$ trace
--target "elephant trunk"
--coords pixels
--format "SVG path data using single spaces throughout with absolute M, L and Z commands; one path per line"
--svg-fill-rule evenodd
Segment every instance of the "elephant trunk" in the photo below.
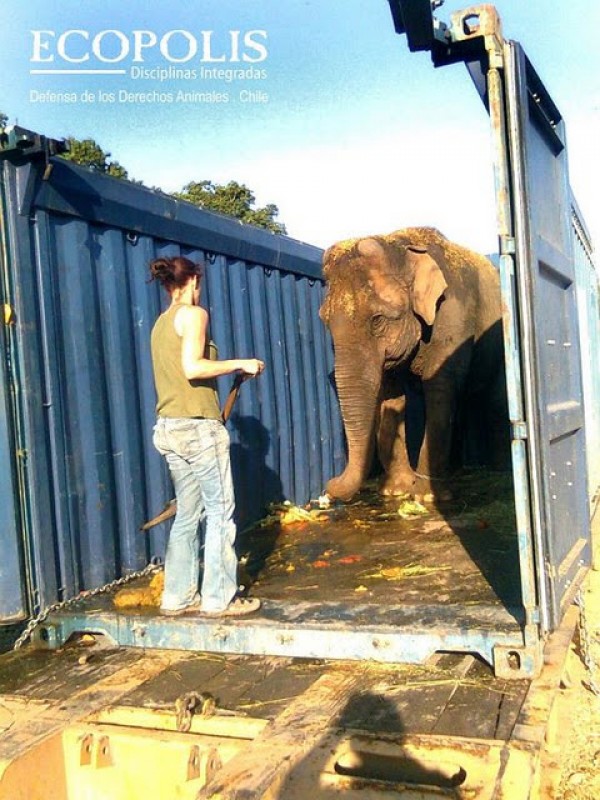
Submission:
M 379 359 L 365 360 L 357 370 L 357 356 L 356 345 L 342 346 L 336 344 L 335 355 L 335 375 L 348 447 L 348 463 L 343 473 L 327 482 L 326 492 L 332 497 L 348 501 L 360 488 L 367 476 L 373 459 L 375 438 L 375 426 L 377 422 L 381 384 L 382 364 Z

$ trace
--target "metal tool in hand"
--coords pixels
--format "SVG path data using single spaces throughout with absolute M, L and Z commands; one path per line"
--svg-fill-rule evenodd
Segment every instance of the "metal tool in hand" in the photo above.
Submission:
M 244 381 L 252 376 L 247 373 L 238 373 L 235 377 L 228 395 L 223 406 L 221 413 L 221 418 L 224 424 L 229 419 L 241 386 Z M 140 531 L 144 532 L 157 525 L 167 520 L 176 514 L 177 508 L 176 499 L 169 501 L 163 510 L 150 520 L 140 526 Z

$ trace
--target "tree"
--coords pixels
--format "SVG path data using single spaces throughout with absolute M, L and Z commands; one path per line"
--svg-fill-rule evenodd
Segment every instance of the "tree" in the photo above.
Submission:
M 280 211 L 276 205 L 268 204 L 261 208 L 255 208 L 255 194 L 245 185 L 232 180 L 224 186 L 208 180 L 187 183 L 181 192 L 171 195 L 201 207 L 228 215 L 250 224 L 284 235 L 287 231 L 284 224 L 275 220 Z M 128 177 L 128 171 L 116 161 L 111 161 L 111 152 L 105 152 L 97 142 L 91 138 L 80 140 L 73 137 L 67 137 L 69 149 L 61 157 L 101 173 L 142 185 L 144 183 Z M 8 116 L 0 111 L 0 133 L 8 121 Z M 153 191 L 163 191 L 154 186 Z
M 236 218 L 244 222 L 264 228 L 276 233 L 285 234 L 286 230 L 285 225 L 275 220 L 279 212 L 277 205 L 269 204 L 261 208 L 254 208 L 255 200 L 255 195 L 246 185 L 231 181 L 225 185 L 216 184 L 208 180 L 203 180 L 199 182 L 191 182 L 185 185 L 182 191 L 173 195 L 178 198 L 185 200 L 203 208 L 219 212 Z
M 93 170 L 99 172 L 118 178 L 124 179 L 128 179 L 128 171 L 116 161 L 110 161 L 111 152 L 106 152 L 91 138 L 80 140 L 70 136 L 67 140 L 69 147 L 68 152 L 64 153 L 63 157 L 78 164 L 89 167 Z

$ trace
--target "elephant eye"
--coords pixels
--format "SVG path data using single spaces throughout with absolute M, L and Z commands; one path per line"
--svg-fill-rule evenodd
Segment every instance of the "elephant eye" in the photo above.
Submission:
M 383 335 L 386 329 L 387 325 L 387 320 L 385 316 L 381 314 L 376 314 L 372 316 L 370 322 L 370 326 L 371 334 L 375 336 L 379 336 Z

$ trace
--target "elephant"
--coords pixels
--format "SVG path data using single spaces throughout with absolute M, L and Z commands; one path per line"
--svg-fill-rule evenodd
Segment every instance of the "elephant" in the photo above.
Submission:
M 343 472 L 329 481 L 325 490 L 330 497 L 348 501 L 359 490 L 370 473 L 377 439 L 379 459 L 385 473 L 380 492 L 386 495 L 408 494 L 446 499 L 452 496 L 447 483 L 454 464 L 461 413 L 468 401 L 469 414 L 481 417 L 480 430 L 490 436 L 493 467 L 506 468 L 510 449 L 502 325 L 502 307 L 498 272 L 487 258 L 449 241 L 434 227 L 411 227 L 391 233 L 337 242 L 324 253 L 323 270 L 328 286 L 319 314 L 331 333 L 334 349 L 334 373 L 348 448 L 347 464 Z M 409 407 L 412 397 L 419 398 L 424 422 L 415 447 Z

